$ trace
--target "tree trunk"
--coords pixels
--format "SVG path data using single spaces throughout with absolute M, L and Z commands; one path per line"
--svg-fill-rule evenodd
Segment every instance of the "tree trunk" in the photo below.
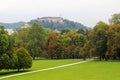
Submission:
M 35 60 L 35 57 L 33 55 L 33 60 Z
M 18 73 L 20 71 L 19 67 L 18 69 Z
M 102 56 L 100 54 L 100 62 L 102 60 Z
M 108 57 L 106 55 L 105 60 L 106 61 L 108 61 Z

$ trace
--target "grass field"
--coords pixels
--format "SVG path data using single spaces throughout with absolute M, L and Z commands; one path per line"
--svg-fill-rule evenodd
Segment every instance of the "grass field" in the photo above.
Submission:
M 94 61 L 90 61 L 92 62 L 88 62 L 80 64 L 79 64 L 72 66 L 61 68 L 50 70 L 41 72 L 31 73 L 33 74 L 28 74 L 20 76 L 13 77 L 5 79 L 1 79 L 4 80 L 28 80 L 26 79 L 31 80 L 120 80 L 120 62 L 106 62 Z M 32 66 L 31 70 L 38 69 L 40 69 L 50 67 L 56 66 L 64 64 L 76 62 L 81 60 L 49 60 L 51 61 L 45 60 L 41 60 L 43 61 L 34 61 L 33 68 Z
M 80 60 L 74 59 L 76 60 L 34 60 L 33 63 L 32 68 L 31 68 L 27 70 L 25 70 L 25 72 L 28 71 L 37 70 L 47 68 L 58 66 L 71 63 L 82 61 Z M 17 71 L 18 70 L 14 71 L 16 70 L 12 71 L 14 70 L 7 71 L 9 70 L 3 70 L 5 71 L 0 71 L 0 77 L 10 75 L 19 73 Z M 23 71 L 19 72 L 20 73 L 23 73 L 21 72 Z

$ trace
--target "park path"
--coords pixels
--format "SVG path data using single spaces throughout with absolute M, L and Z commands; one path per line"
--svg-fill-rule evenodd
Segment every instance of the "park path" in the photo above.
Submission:
M 89 59 L 89 60 L 77 62 L 69 64 L 67 64 L 59 66 L 48 68 L 38 70 L 27 72 L 17 74 L 6 76 L 0 77 L 0 80 L 3 79 L 12 77 L 19 76 L 23 75 L 28 74 L 39 72 L 50 70 L 53 70 L 54 69 L 66 67 L 75 65 L 87 62 L 92 61 L 94 59 Z

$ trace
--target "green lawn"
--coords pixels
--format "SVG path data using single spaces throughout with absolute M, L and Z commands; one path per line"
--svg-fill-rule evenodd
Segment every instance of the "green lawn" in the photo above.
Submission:
M 47 68 L 58 66 L 71 63 L 82 61 L 78 59 L 71 60 L 67 59 L 69 60 L 34 60 L 33 63 L 32 68 L 29 69 L 24 71 L 25 72 L 28 71 L 37 70 Z M 13 74 L 17 74 L 17 72 L 18 74 L 17 70 L 12 71 L 14 70 L 7 71 L 9 70 L 2 70 L 4 71 L 0 71 L 0 77 L 3 76 L 12 75 Z M 19 73 L 23 73 L 23 72 L 19 72 Z
M 72 66 L 62 68 L 51 70 L 40 72 L 29 74 L 24 75 L 20 76 L 13 77 L 6 79 L 2 79 L 5 80 L 28 80 L 26 79 L 31 80 L 120 80 L 120 62 L 105 62 L 95 61 L 91 61 L 93 62 L 88 62 L 80 64 L 79 64 Z M 43 66 L 45 67 L 47 66 L 51 63 L 49 62 L 53 63 L 52 62 L 54 63 L 54 61 L 49 61 L 51 62 L 45 60 L 43 61 L 35 61 L 35 62 L 32 69 L 37 69 L 39 68 L 35 66 L 35 64 L 39 66 L 45 65 Z M 68 63 L 76 62 L 80 60 L 65 60 L 61 61 L 60 59 L 61 64 Z M 55 62 L 58 62 L 57 66 L 58 65 L 60 65 L 59 63 L 60 62 L 55 60 Z M 44 62 L 47 63 L 49 64 L 44 65 Z M 48 67 L 54 66 L 52 65 Z M 53 65 L 55 66 L 57 64 Z M 41 66 L 40 68 L 42 68 Z

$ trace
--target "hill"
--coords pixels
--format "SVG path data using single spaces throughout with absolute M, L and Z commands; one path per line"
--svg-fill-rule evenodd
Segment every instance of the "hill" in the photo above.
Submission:
M 81 29 L 85 29 L 89 28 L 80 23 L 72 21 L 65 19 L 64 19 L 60 17 L 41 17 L 43 18 L 38 18 L 34 20 L 32 20 L 27 24 L 32 24 L 34 22 L 38 22 L 39 23 L 46 28 L 51 28 L 49 29 L 56 30 L 57 29 L 58 30 L 62 30 L 67 28 L 69 29 L 76 30 Z
M 13 29 L 14 31 L 19 28 L 25 24 L 25 22 L 16 22 L 14 23 L 0 23 L 0 25 L 4 26 L 6 30 L 7 29 Z
M 36 22 L 40 23 L 43 27 L 48 28 L 53 30 L 57 30 L 70 29 L 74 30 L 83 29 L 87 29 L 89 28 L 80 23 L 72 21 L 65 19 L 64 19 L 61 17 L 41 17 L 43 18 L 39 18 L 31 20 L 28 22 L 23 22 L 9 23 L 0 23 L 0 25 L 4 26 L 6 30 L 7 29 L 11 29 L 16 30 L 22 26 L 27 24 L 26 23 L 29 25 L 30 25 L 34 22 Z

